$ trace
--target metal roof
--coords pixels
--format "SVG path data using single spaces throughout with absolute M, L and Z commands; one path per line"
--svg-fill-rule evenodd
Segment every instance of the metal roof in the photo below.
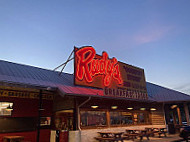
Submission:
M 73 82 L 74 78 L 72 74 L 62 73 L 60 76 L 59 73 L 60 72 L 40 68 L 31 66 L 14 63 L 6 61 L 0 60 L 0 82 L 2 83 L 21 84 L 33 86 L 44 87 L 49 88 L 47 87 L 57 88 L 60 93 L 62 94 L 83 95 L 103 96 L 103 90 L 101 89 L 96 89 L 88 87 L 75 86 Z M 189 100 L 190 102 L 190 96 L 179 92 L 174 90 L 169 89 L 150 83 L 147 82 L 147 88 L 149 101 L 167 102 L 172 101 L 185 101 Z
M 149 99 L 152 99 L 158 102 L 175 102 L 186 101 L 190 101 L 190 96 L 186 94 L 182 93 L 181 92 L 166 88 L 152 83 L 147 82 L 146 84 L 148 96 L 149 96 Z

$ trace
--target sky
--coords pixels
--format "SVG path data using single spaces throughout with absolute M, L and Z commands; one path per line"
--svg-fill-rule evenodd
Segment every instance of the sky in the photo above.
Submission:
M 87 45 L 93 46 L 99 55 L 105 50 L 109 55 L 109 57 L 116 57 L 118 60 L 144 69 L 145 73 L 146 81 L 183 92 L 190 95 L 190 15 L 190 0 L 0 0 L 0 59 L 4 60 L 38 67 L 52 70 L 59 65 L 66 61 L 75 46 L 79 47 Z M 69 62 L 63 72 L 73 73 L 73 63 Z

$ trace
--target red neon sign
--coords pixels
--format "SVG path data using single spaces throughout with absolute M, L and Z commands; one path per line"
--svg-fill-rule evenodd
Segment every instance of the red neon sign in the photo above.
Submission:
M 101 58 L 95 58 L 96 54 L 96 52 L 94 48 L 92 47 L 83 47 L 85 48 L 78 49 L 75 54 L 77 59 L 76 68 L 76 77 L 78 80 L 82 80 L 84 79 L 89 83 L 93 82 L 93 77 L 97 76 L 98 75 L 103 75 L 103 82 L 104 86 L 108 86 L 110 85 L 112 80 L 116 80 L 118 84 L 122 84 L 123 82 L 122 78 L 121 77 L 119 65 L 117 59 L 115 58 L 110 59 L 108 58 L 108 54 L 105 52 L 103 52 Z

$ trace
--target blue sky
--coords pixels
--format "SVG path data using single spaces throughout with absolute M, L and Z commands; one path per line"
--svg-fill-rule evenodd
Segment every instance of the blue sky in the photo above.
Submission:
M 188 0 L 0 0 L 0 59 L 39 67 L 49 69 L 53 69 L 65 61 L 75 45 L 78 47 L 86 45 L 92 45 L 100 55 L 103 51 L 107 51 L 110 57 L 115 57 L 119 60 L 135 66 L 143 68 L 145 71 L 146 80 L 150 82 L 190 94 L 190 15 L 190 1 Z M 73 63 L 69 63 L 64 71 L 66 72 L 73 73 Z

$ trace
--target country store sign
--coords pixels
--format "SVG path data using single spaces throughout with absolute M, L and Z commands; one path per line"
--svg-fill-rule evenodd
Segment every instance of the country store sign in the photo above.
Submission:
M 93 47 L 89 46 L 79 48 L 75 48 L 75 58 L 74 56 L 75 61 L 74 66 L 75 71 L 74 80 L 75 85 L 86 86 L 90 87 L 101 88 L 104 90 L 104 96 L 119 97 L 135 99 L 147 99 L 146 80 L 145 82 L 144 70 L 124 63 L 120 62 L 115 58 L 109 58 L 108 54 L 106 52 L 102 52 L 102 55 L 97 55 L 95 50 Z

